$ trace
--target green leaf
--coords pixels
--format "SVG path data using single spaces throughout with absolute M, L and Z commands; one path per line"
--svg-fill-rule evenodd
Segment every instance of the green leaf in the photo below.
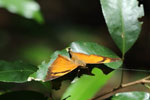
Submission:
M 115 94 L 111 100 L 150 100 L 150 94 L 145 92 L 126 92 L 122 93 L 117 93 L 116 96 Z
M 77 52 L 88 54 L 92 54 L 108 57 L 115 58 L 119 58 L 116 54 L 109 49 L 96 43 L 92 42 L 72 42 L 70 46 L 72 49 L 72 51 Z M 120 60 L 115 62 L 104 64 L 107 66 L 111 68 L 115 69 L 119 68 L 122 64 L 122 61 Z
M 6 9 L 12 13 L 14 13 L 24 16 L 24 17 L 29 19 L 33 19 L 40 23 L 44 23 L 42 22 L 44 21 L 40 11 L 40 7 L 38 3 L 33 0 L 0 0 L 0 7 L 6 8 Z
M 113 74 L 111 73 L 107 75 L 106 75 L 100 70 L 96 68 L 95 67 L 92 71 L 93 74 L 95 74 L 95 76 L 84 75 L 76 81 L 75 79 L 75 82 L 71 84 L 62 97 L 62 99 L 67 97 L 70 96 L 67 100 L 87 100 L 93 97 L 96 93 L 107 81 L 111 76 Z M 109 49 L 97 44 L 98 43 L 88 42 L 72 42 L 70 46 L 72 50 L 72 51 L 77 52 L 88 54 L 92 54 L 104 56 L 109 57 L 118 57 L 117 55 L 110 50 Z M 119 61 L 117 62 L 106 64 L 107 66 L 115 69 L 119 67 L 122 63 L 123 62 Z
M 118 58 L 118 56 L 110 50 L 109 49 L 99 45 L 97 43 L 89 42 L 72 42 L 70 46 L 72 50 L 72 51 L 77 52 L 88 54 L 94 54 L 103 56 L 110 57 Z M 65 49 L 61 51 L 57 51 L 53 53 L 49 62 L 48 63 L 44 62 L 46 61 L 42 62 L 42 64 L 38 66 L 39 70 L 31 75 L 30 76 L 28 79 L 28 81 L 32 80 L 32 79 L 40 81 L 44 81 L 45 78 L 47 73 L 48 69 L 54 61 L 57 58 L 58 54 L 65 56 L 66 56 L 70 57 L 69 56 L 68 52 Z M 121 66 L 122 62 L 121 60 L 115 62 L 104 64 L 107 66 L 111 68 L 116 69 Z
M 37 70 L 37 67 L 35 66 L 30 65 L 22 62 L 20 61 L 12 62 L 0 61 L 0 81 L 5 82 L 15 82 L 19 83 L 26 82 L 30 74 L 31 74 Z
M 141 26 L 142 22 L 140 22 L 139 23 L 138 18 L 140 18 L 145 15 L 144 14 L 143 5 L 138 6 L 138 4 L 137 0 L 100 0 L 104 17 L 109 30 L 111 36 L 121 51 L 123 55 L 130 49 L 137 39 L 141 30 Z
M 78 79 L 77 77 L 72 83 L 63 95 L 61 99 L 62 100 L 67 97 L 69 98 L 66 99 L 69 100 L 87 100 L 93 97 L 96 93 L 107 81 L 112 75 L 113 74 L 112 72 L 107 75 L 104 74 L 100 69 L 94 68 L 92 71 L 93 74 L 95 74 L 95 76 L 84 75 L 80 78 Z M 71 96 L 69 97 L 67 96 Z

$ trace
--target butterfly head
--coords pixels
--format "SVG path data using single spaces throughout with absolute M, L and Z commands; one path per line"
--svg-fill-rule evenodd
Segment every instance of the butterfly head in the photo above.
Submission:
M 68 52 L 70 58 L 72 58 L 71 52 L 72 50 L 69 46 L 68 48 L 66 48 L 67 53 Z

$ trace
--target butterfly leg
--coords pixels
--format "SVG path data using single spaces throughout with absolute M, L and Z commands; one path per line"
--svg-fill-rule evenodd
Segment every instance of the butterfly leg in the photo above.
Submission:
M 84 67 L 85 68 L 81 67 L 78 67 L 77 72 L 77 76 L 79 77 L 83 75 L 83 74 L 87 74 L 88 73 L 84 71 L 87 71 L 84 69 L 88 69 Z
M 84 70 L 84 74 L 90 75 L 93 76 L 95 75 L 92 73 L 91 74 L 91 69 L 88 68 L 90 67 L 80 67 Z
M 94 74 L 90 72 L 92 71 L 87 67 L 78 67 L 77 72 L 77 76 L 79 77 L 83 75 L 84 74 L 85 74 L 89 75 L 94 76 Z
M 88 75 L 94 76 L 94 74 L 90 71 L 88 67 L 87 68 Z
M 77 76 L 80 77 L 81 76 L 80 73 L 80 68 L 78 66 L 77 72 Z

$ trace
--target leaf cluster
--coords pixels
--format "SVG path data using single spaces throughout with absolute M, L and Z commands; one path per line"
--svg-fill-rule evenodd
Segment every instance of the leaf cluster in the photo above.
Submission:
M 105 21 L 109 31 L 110 35 L 119 49 L 122 55 L 120 60 L 116 62 L 108 63 L 109 64 L 99 65 L 100 69 L 96 68 L 91 69 L 91 71 L 94 75 L 95 76 L 83 75 L 80 77 L 76 77 L 76 73 L 75 72 L 74 76 L 71 74 L 66 75 L 61 79 L 56 80 L 48 82 L 44 82 L 44 80 L 47 74 L 48 69 L 55 60 L 59 54 L 65 56 L 69 56 L 68 52 L 66 50 L 67 47 L 70 47 L 74 52 L 78 52 L 88 54 L 92 54 L 115 58 L 113 57 L 119 57 L 116 53 L 109 49 L 108 48 L 96 43 L 90 42 L 81 41 L 77 41 L 73 42 L 64 49 L 59 51 L 55 51 L 51 56 L 51 58 L 49 62 L 47 62 L 43 61 L 42 64 L 37 67 L 29 64 L 24 63 L 20 61 L 12 62 L 0 61 L 0 81 L 2 82 L 15 83 L 24 83 L 32 81 L 30 80 L 39 81 L 37 83 L 41 85 L 45 89 L 44 93 L 45 92 L 51 93 L 52 88 L 60 89 L 60 82 L 64 80 L 69 79 L 72 81 L 69 86 L 66 90 L 61 99 L 62 100 L 65 98 L 68 100 L 87 100 L 91 98 L 104 86 L 114 73 L 116 69 L 118 69 L 122 65 L 125 63 L 123 62 L 127 51 L 132 47 L 138 38 L 141 30 L 142 21 L 141 23 L 138 19 L 145 15 L 144 14 L 143 5 L 138 6 L 138 4 L 137 0 L 100 0 L 100 2 Z M 13 13 L 16 13 L 25 17 L 26 18 L 32 18 L 41 23 L 43 22 L 43 19 L 40 12 L 40 8 L 39 6 L 35 1 L 31 0 L 0 0 L 0 7 L 6 8 L 8 10 Z M 148 100 L 149 98 L 149 93 L 139 92 L 129 92 L 125 93 L 118 93 L 111 97 L 111 100 Z M 105 68 L 103 69 L 109 68 L 113 70 L 108 74 L 105 74 L 102 68 Z M 49 94 L 48 97 L 52 97 Z M 41 88 L 39 91 L 42 90 Z M 32 9 L 29 8 L 31 7 Z

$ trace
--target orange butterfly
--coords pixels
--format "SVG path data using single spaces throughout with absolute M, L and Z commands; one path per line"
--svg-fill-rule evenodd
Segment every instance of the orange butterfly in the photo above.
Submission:
M 70 58 L 60 55 L 58 55 L 58 57 L 56 59 L 49 68 L 48 71 L 47 75 L 45 79 L 45 81 L 50 80 L 52 80 L 62 76 L 70 72 L 79 67 L 83 68 L 87 68 L 87 66 L 85 65 L 90 64 L 97 64 L 106 63 L 113 62 L 121 59 L 119 58 L 112 58 L 101 56 L 91 54 L 93 55 L 89 55 L 81 53 L 73 52 L 69 49 L 69 52 L 68 50 L 70 57 Z

